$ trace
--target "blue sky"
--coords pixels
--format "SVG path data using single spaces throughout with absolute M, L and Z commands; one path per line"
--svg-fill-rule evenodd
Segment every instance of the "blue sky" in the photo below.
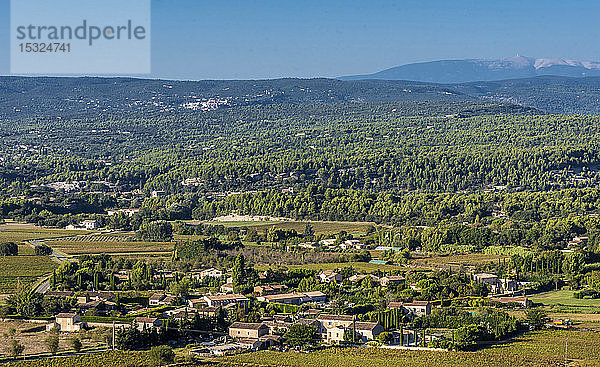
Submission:
M 155 77 L 182 79 L 252 79 L 286 77 L 327 77 L 374 72 L 386 68 L 407 63 L 443 59 L 508 57 L 517 54 L 535 57 L 556 57 L 600 61 L 600 50 L 598 43 L 600 2 L 585 1 L 523 0 L 486 1 L 480 0 L 427 1 L 339 0 L 324 1 L 248 0 L 244 1 L 166 0 L 152 0 L 152 72 Z M 9 0 L 0 0 L 0 45 L 5 51 L 0 54 L 0 74 L 9 74 Z

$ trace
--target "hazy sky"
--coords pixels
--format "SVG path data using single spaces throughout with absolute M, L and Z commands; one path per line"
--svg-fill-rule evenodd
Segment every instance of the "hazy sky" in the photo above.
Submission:
M 556 57 L 600 61 L 598 14 L 600 9 L 600 1 L 515 0 L 489 1 L 482 0 L 404 1 L 306 0 L 302 1 L 226 0 L 152 0 L 152 72 L 155 77 L 186 79 L 242 79 L 288 77 L 325 77 L 368 73 L 407 63 L 440 59 L 509 57 L 518 54 L 535 57 Z M 0 74 L 9 73 L 9 0 L 0 0 L 0 45 L 4 50 L 0 55 Z

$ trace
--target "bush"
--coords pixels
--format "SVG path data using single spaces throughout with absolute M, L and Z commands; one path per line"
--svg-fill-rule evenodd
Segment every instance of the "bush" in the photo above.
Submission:
M 40 244 L 42 245 L 35 246 L 34 251 L 35 255 L 38 256 L 46 256 L 51 255 L 53 251 L 51 247 L 47 246 L 48 245 Z
M 312 326 L 308 325 L 298 324 L 290 326 L 288 330 L 284 336 L 286 343 L 292 346 L 298 346 L 308 344 L 312 342 L 316 337 L 316 328 Z
M 528 323 L 532 326 L 538 329 L 543 328 L 546 322 L 547 322 L 548 318 L 546 311 L 539 307 L 537 308 L 531 308 L 526 311 L 526 318 Z
M 7 242 L 3 243 L 0 243 L 0 256 L 14 256 L 18 255 L 18 247 L 17 243 L 13 242 Z
M 55 355 L 59 350 L 59 339 L 58 335 L 54 334 L 50 334 L 45 340 L 45 342 L 49 352 L 53 355 Z
M 147 241 L 168 241 L 172 240 L 173 236 L 172 232 L 173 232 L 172 226 L 169 222 L 163 221 L 154 221 L 156 222 L 146 223 L 142 224 L 136 234 L 138 238 Z
M 578 299 L 582 299 L 586 298 L 591 299 L 596 299 L 600 298 L 600 292 L 597 291 L 593 289 L 588 288 L 577 292 L 574 292 L 574 298 Z
M 171 347 L 164 345 L 152 347 L 148 353 L 150 361 L 153 366 L 161 366 L 173 363 L 175 356 L 175 354 Z
M 11 341 L 9 349 L 10 355 L 15 358 L 21 355 L 23 352 L 25 348 L 20 342 L 15 339 L 11 339 Z
M 70 342 L 71 347 L 76 351 L 74 352 L 80 352 L 83 346 L 82 343 L 78 337 L 74 337 Z
M 379 334 L 377 338 L 383 344 L 388 344 L 392 341 L 393 337 L 393 336 L 391 333 L 387 332 L 383 332 Z
M 479 339 L 480 331 L 478 326 L 474 324 L 460 327 L 456 330 L 455 335 L 455 346 L 457 350 L 473 350 L 477 344 L 477 340 Z

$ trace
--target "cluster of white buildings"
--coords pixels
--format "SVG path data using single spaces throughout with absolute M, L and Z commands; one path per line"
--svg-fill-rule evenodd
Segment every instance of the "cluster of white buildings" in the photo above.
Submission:
M 359 321 L 356 316 L 325 314 L 321 314 L 315 319 L 300 318 L 293 321 L 290 316 L 283 316 L 268 318 L 258 323 L 246 323 L 236 322 L 229 327 L 229 336 L 233 338 L 239 345 L 246 345 L 248 349 L 257 350 L 274 344 L 278 342 L 280 337 L 272 332 L 283 333 L 293 325 L 300 324 L 314 326 L 317 336 L 322 340 L 331 344 L 339 343 L 345 340 L 345 334 L 349 331 L 353 331 L 356 338 L 355 342 L 364 342 L 376 339 L 379 334 L 384 331 L 384 327 L 380 324 L 376 322 L 369 322 Z
M 342 250 L 354 249 L 361 250 L 367 246 L 359 240 L 353 239 L 345 240 L 340 242 L 336 245 L 338 241 L 337 239 L 324 239 L 318 242 L 319 245 L 325 247 L 332 249 L 338 248 Z M 307 246 L 311 243 L 299 244 L 299 246 L 309 248 L 315 248 L 314 244 L 311 246 Z

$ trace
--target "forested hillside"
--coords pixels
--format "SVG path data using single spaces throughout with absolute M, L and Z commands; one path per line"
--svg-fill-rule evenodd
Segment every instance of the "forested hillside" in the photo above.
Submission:
M 107 112 L 117 113 L 132 112 L 147 113 L 151 112 L 166 113 L 193 111 L 197 112 L 239 106 L 279 104 L 300 104 L 362 102 L 424 101 L 438 101 L 475 100 L 476 97 L 463 95 L 445 86 L 415 82 L 379 81 L 368 81 L 346 82 L 330 79 L 289 79 L 222 81 L 180 81 L 122 78 L 48 78 L 0 77 L 0 116 L 5 119 L 39 116 L 85 117 Z
M 140 188 L 147 192 L 164 189 L 167 193 L 245 191 L 299 187 L 316 184 L 331 188 L 359 189 L 374 192 L 398 192 L 411 191 L 444 192 L 475 191 L 494 188 L 512 191 L 553 189 L 596 186 L 598 181 L 600 118 L 587 116 L 544 115 L 535 110 L 510 105 L 457 102 L 453 103 L 403 103 L 247 106 L 197 113 L 171 113 L 108 115 L 82 119 L 35 118 L 0 124 L 3 146 L 2 183 L 10 194 L 19 194 L 24 184 L 37 186 L 36 190 L 48 189 L 54 182 L 103 181 L 95 190 L 120 191 Z
M 177 81 L 122 78 L 94 78 L 0 77 L 0 119 L 7 120 L 44 116 L 67 118 L 78 117 L 95 117 L 103 113 L 158 113 L 163 114 L 207 111 L 241 106 L 283 104 L 325 104 L 379 102 L 492 101 L 507 102 L 536 108 L 551 113 L 600 114 L 600 77 L 576 78 L 544 76 L 535 78 L 455 84 L 439 84 L 405 81 L 369 80 L 343 81 L 331 79 L 289 79 L 222 81 Z

